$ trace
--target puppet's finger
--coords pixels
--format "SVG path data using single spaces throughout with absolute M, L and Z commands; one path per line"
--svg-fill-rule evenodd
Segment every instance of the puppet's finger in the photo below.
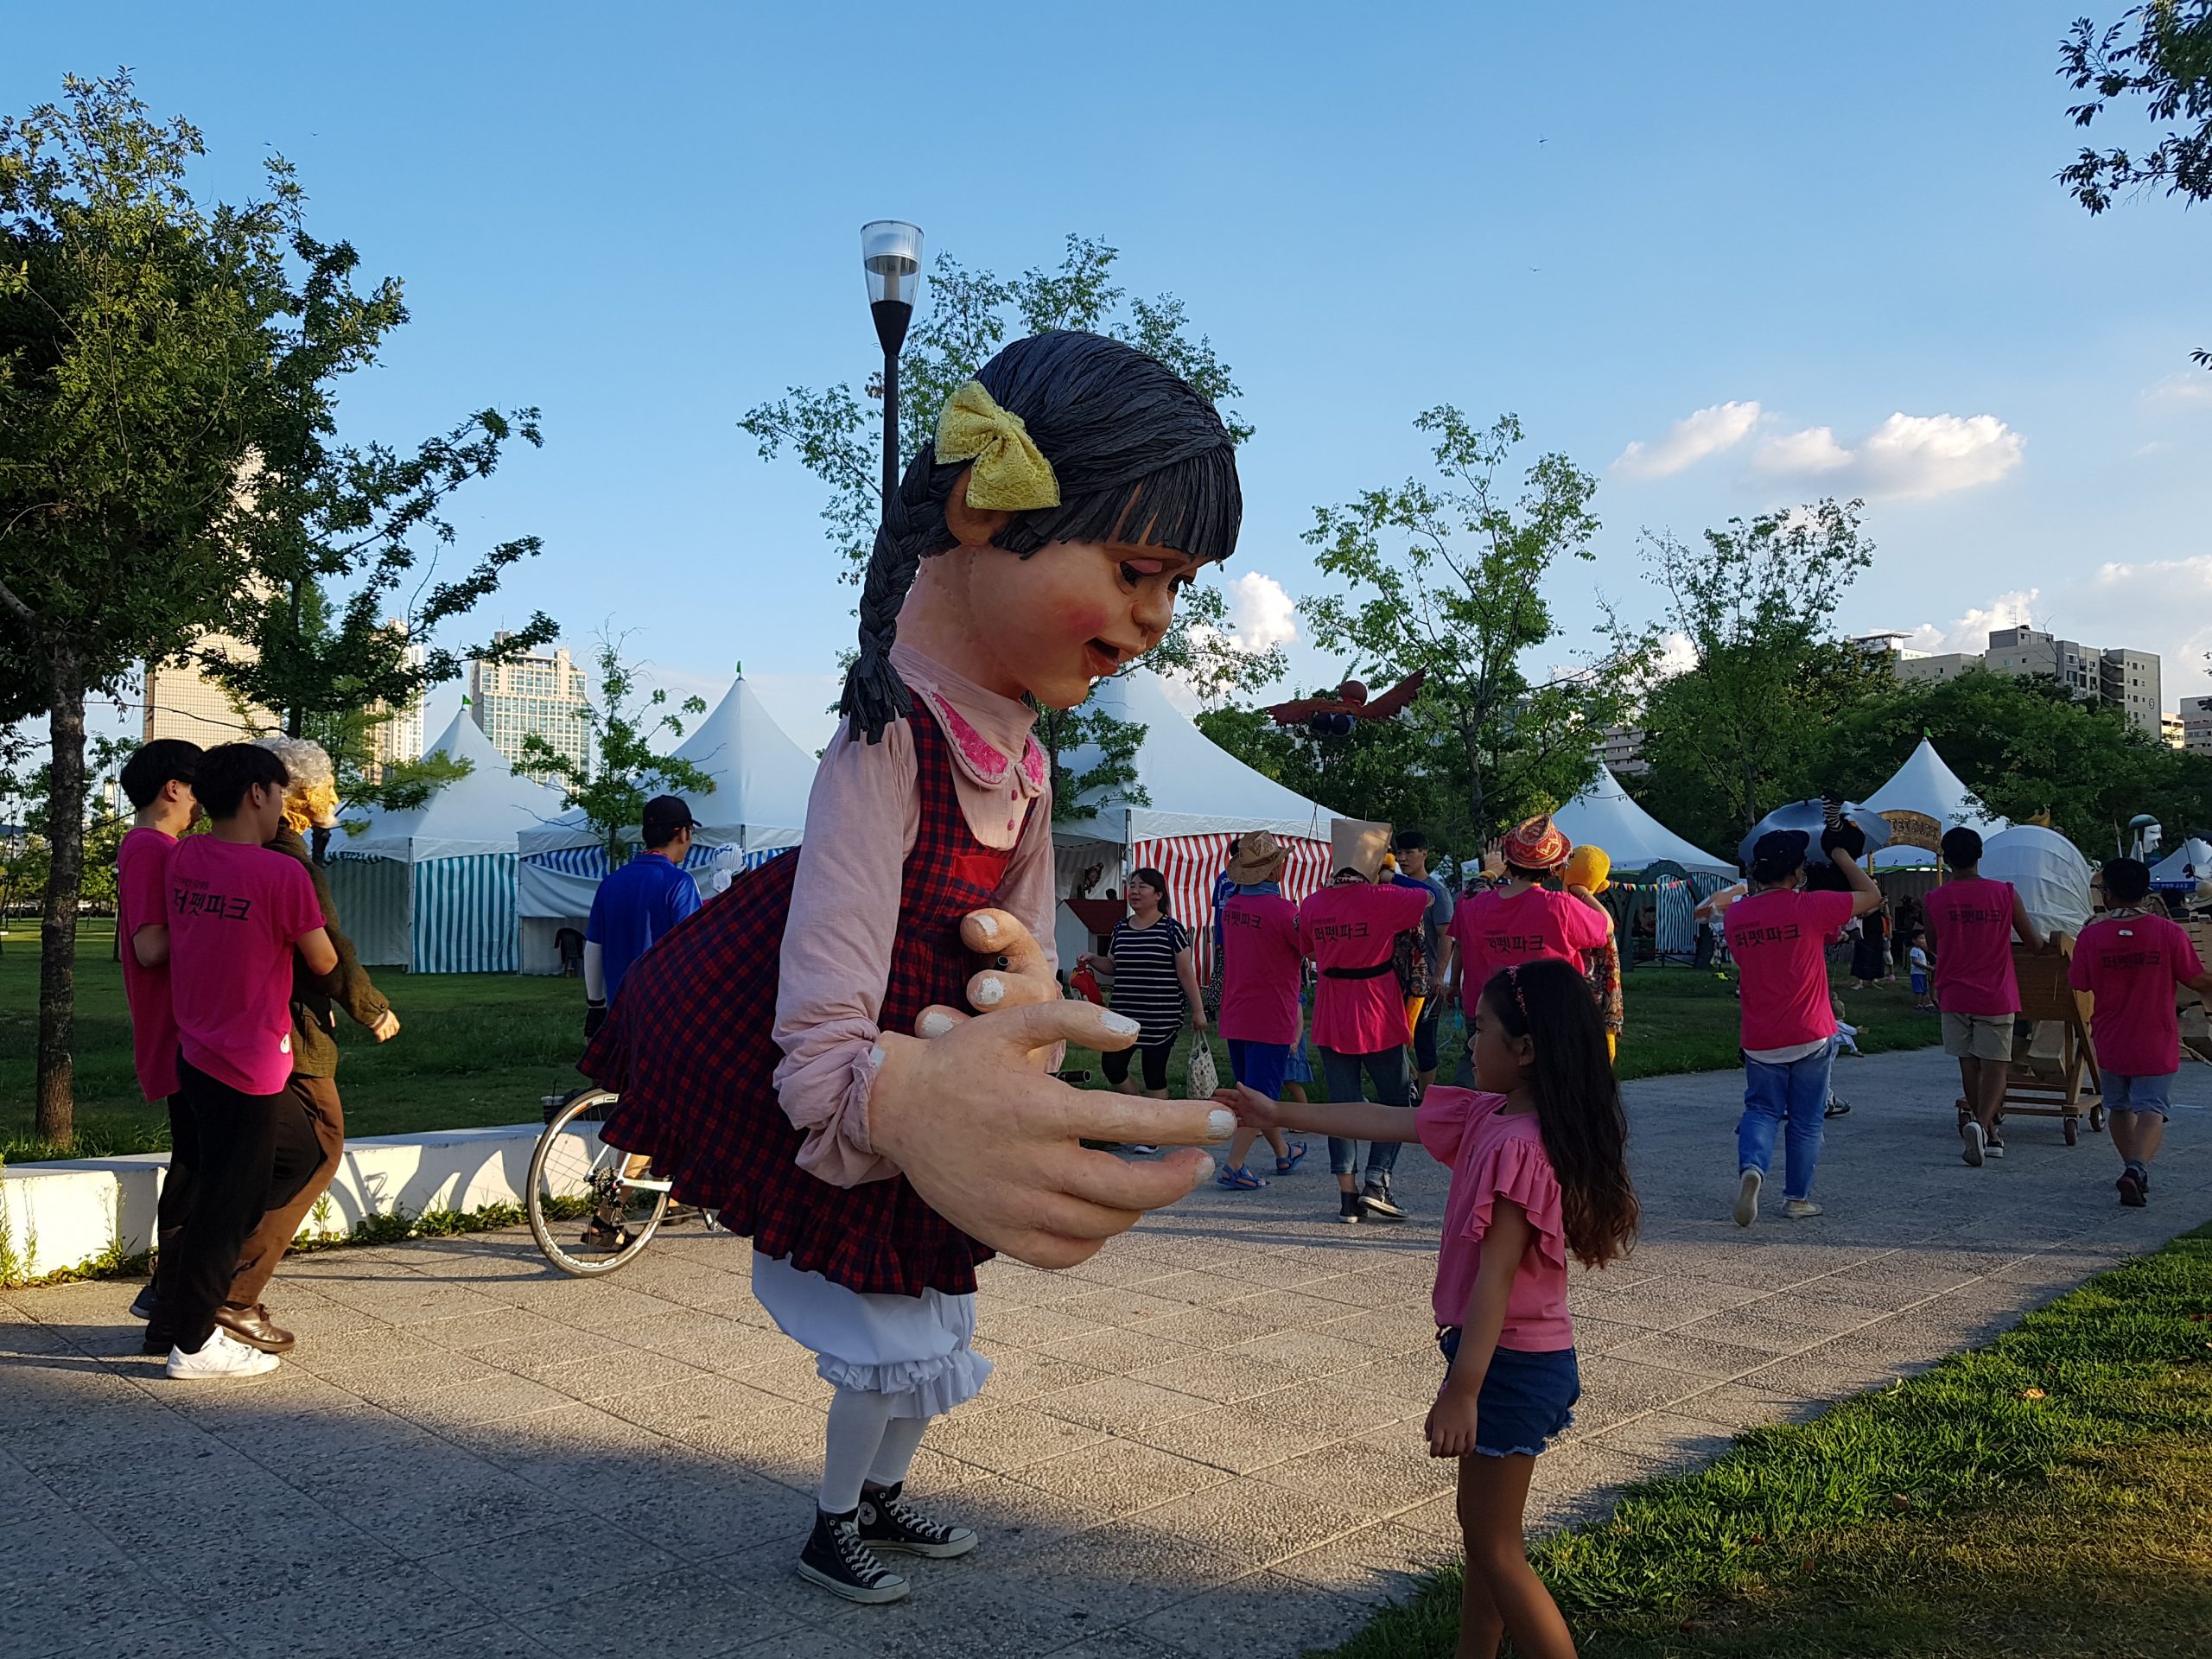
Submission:
M 932 1004 L 924 1008 L 916 1018 L 915 1034 L 924 1039 L 935 1039 L 947 1035 L 959 1026 L 967 1023 L 973 1016 L 943 1005 Z
M 1236 1113 L 1211 1101 L 1164 1100 L 1103 1090 L 1070 1090 L 1074 1098 L 1063 1103 L 1063 1132 L 1077 1139 L 1146 1145 L 1201 1146 L 1228 1140 L 1236 1128 Z
M 1208 1154 L 1194 1150 L 1179 1152 L 1159 1161 L 1132 1162 L 1105 1152 L 1085 1149 L 1071 1166 L 1066 1189 L 1073 1197 L 1117 1212 L 1142 1212 L 1175 1202 L 1213 1177 L 1217 1163 Z
M 1102 1052 L 1123 1050 L 1135 1043 L 1141 1031 L 1138 1021 L 1090 1002 L 1055 997 L 1048 1001 L 1002 1008 L 979 1021 L 979 1036 L 983 1030 L 1001 1044 L 1027 1051 L 1065 1041 Z
M 1060 988 L 1048 968 L 1046 954 L 1029 931 L 1008 911 L 988 909 L 969 913 L 961 925 L 963 941 L 969 950 L 992 959 L 991 965 L 971 977 L 966 988 L 969 1005 L 981 1013 L 1060 999 Z

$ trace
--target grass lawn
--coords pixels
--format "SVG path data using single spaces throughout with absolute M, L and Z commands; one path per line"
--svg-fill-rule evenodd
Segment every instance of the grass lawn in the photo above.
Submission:
M 540 1096 L 578 1086 L 574 1064 L 582 1046 L 582 988 L 576 980 L 505 975 L 414 976 L 386 969 L 372 972 L 404 1021 L 402 1033 L 379 1046 L 340 1015 L 341 1083 L 350 1133 L 365 1135 L 532 1121 L 540 1115 Z M 161 1150 L 167 1147 L 167 1115 L 138 1096 L 111 920 L 87 919 L 79 931 L 76 1038 L 77 1156 Z M 1738 1062 L 1733 980 L 1667 965 L 1634 969 L 1625 982 L 1627 1022 L 1618 1066 L 1624 1077 L 1730 1067 Z M 59 1154 L 33 1138 L 38 942 L 35 926 L 17 920 L 0 944 L 0 1158 L 20 1162 Z M 1849 994 L 1847 1006 L 1869 1052 L 1936 1041 L 1935 1018 L 1913 1013 L 1907 990 Z M 1464 1041 L 1455 1014 L 1446 1014 L 1442 1074 L 1448 1079 Z M 1104 1086 L 1097 1055 L 1075 1050 L 1067 1064 L 1090 1071 L 1093 1086 Z M 1171 1063 L 1171 1088 L 1184 1087 L 1187 1033 Z M 1215 1042 L 1216 1062 L 1226 1077 L 1226 1049 Z
M 1751 1431 L 1709 1469 L 1632 1488 L 1611 1519 L 1542 1540 L 1531 1554 L 1591 1659 L 1752 1656 L 1802 1659 L 1942 1655 L 1958 1659 L 2100 1654 L 2172 1659 L 2212 1652 L 2212 1242 L 2210 1226 L 2089 1282 L 1980 1351 L 1951 1357 L 1922 1376 L 1843 1403 L 1811 1424 Z M 1459 1574 L 1447 1570 L 1336 1652 L 1336 1659 L 1441 1659 L 1452 1651 L 1459 1607 Z

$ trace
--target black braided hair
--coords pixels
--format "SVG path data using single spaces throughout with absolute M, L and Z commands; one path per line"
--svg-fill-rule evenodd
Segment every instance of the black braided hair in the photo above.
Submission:
M 1169 548 L 1200 562 L 1227 558 L 1234 548 L 1243 511 L 1232 440 L 1211 403 L 1157 359 L 1119 341 L 1090 333 L 1057 330 L 1011 343 L 994 357 L 976 377 L 1001 406 L 1020 416 L 1060 483 L 1060 505 L 1016 513 L 990 544 L 1025 558 L 1055 542 L 1122 542 Z M 840 707 L 853 738 L 876 743 L 887 726 L 911 711 L 907 690 L 889 661 L 899 613 L 922 561 L 957 544 L 946 523 L 945 504 L 966 463 L 939 465 L 931 442 L 924 442 L 888 500 L 865 574 L 859 608 L 859 655 L 848 672 Z

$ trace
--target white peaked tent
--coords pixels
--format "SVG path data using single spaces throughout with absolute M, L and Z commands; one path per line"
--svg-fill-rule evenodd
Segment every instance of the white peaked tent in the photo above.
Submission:
M 1910 755 L 1884 785 L 1864 800 L 1865 808 L 1888 819 L 1892 830 L 1891 842 L 1872 855 L 1870 864 L 1877 869 L 1936 863 L 1941 835 L 1955 826 L 1973 829 L 1987 837 L 2006 828 L 2007 820 L 1990 815 L 1942 759 L 1925 735 Z
M 741 677 L 673 753 L 704 771 L 715 784 L 712 792 L 682 794 L 697 823 L 687 865 L 705 887 L 727 849 L 735 849 L 742 862 L 755 862 L 799 842 L 817 760 L 783 732 Z M 559 934 L 564 929 L 583 930 L 598 884 L 610 870 L 601 839 L 580 811 L 569 811 L 525 830 L 520 840 L 519 899 L 523 972 L 550 973 L 560 970 Z M 634 846 L 639 831 L 627 832 Z
M 1283 841 L 1289 855 L 1283 880 L 1284 893 L 1295 900 L 1311 893 L 1325 880 L 1332 811 L 1259 772 L 1215 745 L 1169 699 L 1157 676 L 1141 670 L 1098 684 L 1088 706 L 1147 729 L 1133 764 L 1147 804 L 1134 804 L 1121 789 L 1093 793 L 1081 800 L 1090 815 L 1061 823 L 1054 828 L 1059 893 L 1065 899 L 1082 872 L 1102 865 L 1105 873 L 1088 895 L 1097 899 L 1109 887 L 1119 893 L 1128 869 L 1156 868 L 1168 879 L 1173 913 L 1192 929 L 1203 957 L 1210 950 L 1212 884 L 1225 864 L 1229 842 L 1242 833 L 1266 829 Z M 1088 945 L 1089 930 L 1063 904 L 1057 936 L 1064 966 Z M 1098 761 L 1097 751 L 1085 747 L 1066 756 L 1067 769 L 1077 776 Z
M 1576 845 L 1593 845 L 1605 851 L 1614 869 L 1624 874 L 1643 870 L 1656 862 L 1672 861 L 1691 874 L 1735 875 L 1736 865 L 1700 848 L 1669 830 L 1630 797 L 1611 770 L 1601 764 L 1596 779 L 1554 814 L 1554 823 Z
M 482 731 L 463 710 L 429 749 L 469 764 L 469 773 L 437 791 L 422 807 L 403 811 L 364 810 L 346 815 L 361 831 L 334 835 L 330 879 L 341 923 L 366 964 L 404 964 L 411 972 L 512 972 L 517 965 L 517 838 L 560 804 L 556 793 L 518 775 Z
M 2212 880 L 2212 843 L 2201 837 L 2192 837 L 2170 855 L 2154 865 L 2151 873 L 2155 889 L 2186 893 L 2197 892 Z

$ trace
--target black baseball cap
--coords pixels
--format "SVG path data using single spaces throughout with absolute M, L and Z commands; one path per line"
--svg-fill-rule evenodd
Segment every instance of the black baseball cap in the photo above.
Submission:
M 672 795 L 664 795 L 649 800 L 643 808 L 642 823 L 643 841 L 649 849 L 665 845 L 681 830 L 696 827 L 696 822 L 688 805 L 681 798 Z

